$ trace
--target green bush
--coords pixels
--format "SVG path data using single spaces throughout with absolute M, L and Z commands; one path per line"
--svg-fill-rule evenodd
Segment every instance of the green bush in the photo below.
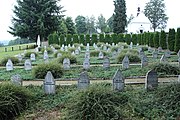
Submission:
M 130 62 L 140 62 L 141 60 L 137 54 L 129 53 L 121 53 L 117 56 L 116 61 L 117 59 L 117 63 L 121 63 L 125 56 L 127 55 L 129 59 Z
M 174 51 L 177 52 L 180 50 L 180 28 L 177 28 L 177 30 L 175 38 L 175 42 Z
M 180 70 L 177 66 L 169 65 L 171 64 L 161 63 L 157 63 L 153 65 L 153 69 L 157 72 L 159 73 L 157 74 L 163 75 L 161 74 L 166 75 L 179 75 L 180 74 Z
M 28 49 L 33 49 L 37 46 L 34 44 L 29 44 L 28 47 Z
M 109 89 L 106 84 L 95 84 L 84 90 L 81 90 L 74 92 L 65 106 L 65 109 L 63 113 L 63 119 L 66 120 L 119 120 L 123 118 L 122 111 L 121 107 L 128 103 L 129 97 L 122 92 L 116 92 Z
M 68 48 L 68 51 L 71 53 L 77 49 L 75 48 Z
M 56 49 L 60 49 L 60 45 L 56 44 L 52 44 L 52 46 Z
M 154 47 L 157 48 L 159 47 L 159 32 L 155 32 L 154 35 L 153 39 Z
M 167 45 L 166 42 L 167 44 L 166 39 L 166 34 L 164 30 L 162 30 L 160 34 L 159 43 L 162 48 L 163 49 L 167 49 Z
M 50 62 L 52 63 L 47 63 L 39 64 L 35 67 L 33 68 L 32 73 L 34 77 L 40 79 L 44 79 L 48 71 L 52 71 L 51 72 L 54 78 L 61 78 L 63 74 L 63 70 L 62 65 L 57 63 L 54 63 Z
M 119 48 L 118 46 L 113 46 L 115 47 L 111 47 L 111 52 L 116 51 L 117 52 Z
M 123 54 L 128 53 L 129 53 L 138 55 L 139 53 L 137 50 L 133 49 L 124 49 L 120 51 L 122 52 L 120 53 L 125 53 Z
M 98 42 L 97 45 L 97 47 L 101 47 L 102 46 L 106 44 L 102 42 Z
M 37 58 L 38 54 L 36 52 L 27 52 L 23 55 L 27 58 L 30 58 L 30 55 L 33 53 L 34 53 Z
M 19 62 L 18 58 L 16 57 L 11 56 L 11 58 L 9 55 L 8 57 L 4 57 L 0 62 L 0 65 L 4 65 L 2 66 L 6 65 L 6 64 L 8 60 L 8 59 L 12 59 L 11 60 L 13 64 L 18 64 Z
M 53 52 L 51 48 L 49 47 L 46 48 L 46 49 L 48 53 L 48 54 L 52 54 Z M 43 46 L 41 49 L 42 54 L 43 53 L 44 53 L 45 50 Z
M 63 55 L 70 54 L 72 54 L 70 52 L 66 51 L 64 51 L 58 50 L 54 55 L 55 58 L 57 58 L 57 54 L 60 53 Z
M 95 50 L 93 51 L 91 51 L 90 54 L 91 57 L 98 57 L 100 52 L 101 51 Z M 102 51 L 104 55 L 105 56 L 109 54 L 105 51 Z
M 63 54 L 61 57 L 56 59 L 55 61 L 59 63 L 63 63 L 63 61 L 66 57 L 67 58 L 69 59 L 71 64 L 77 63 L 77 59 L 74 55 L 68 54 Z
M 121 42 L 120 43 L 119 41 L 118 46 L 124 46 L 124 48 L 128 48 L 128 47 L 127 43 Z
M 8 83 L 1 83 L 0 86 L 0 119 L 3 120 L 12 120 L 27 108 L 34 98 L 34 96 L 31 92 L 24 88 L 25 87 L 15 85 Z

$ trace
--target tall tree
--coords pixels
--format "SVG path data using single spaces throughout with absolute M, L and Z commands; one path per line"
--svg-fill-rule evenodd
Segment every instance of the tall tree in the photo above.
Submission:
M 113 30 L 113 16 L 111 16 L 107 21 L 107 25 L 110 29 L 110 32 L 114 31 Z
M 159 44 L 161 48 L 162 46 L 162 49 L 167 49 L 166 35 L 165 31 L 163 29 L 160 34 L 159 40 Z
M 17 5 L 14 6 L 14 10 L 13 11 L 15 15 L 12 19 L 12 23 L 13 25 L 8 32 L 15 36 L 17 36 L 23 38 L 29 38 L 31 41 L 32 39 L 34 42 L 39 34 L 42 39 L 47 39 L 48 35 L 53 32 L 58 30 L 60 20 L 63 16 L 62 13 L 65 12 L 61 9 L 63 8 L 59 3 L 60 0 L 17 0 Z
M 65 19 L 65 23 L 67 28 L 67 34 L 75 34 L 76 33 L 75 26 L 74 22 L 73 21 L 72 17 L 68 17 Z
M 102 14 L 101 13 L 99 17 L 98 15 L 97 26 L 97 27 L 100 31 L 101 29 L 101 33 L 104 33 L 107 27 L 107 25 L 106 20 Z
M 127 19 L 126 10 L 126 4 L 125 0 L 115 0 L 114 3 L 115 8 L 113 16 L 113 32 L 117 34 L 122 33 L 126 32 L 125 31 L 125 28 L 127 24 L 127 20 L 126 17 Z
M 87 32 L 86 23 L 86 18 L 84 16 L 80 16 L 80 15 L 75 18 L 75 23 L 76 29 L 78 34 L 85 34 Z
M 177 52 L 180 50 L 180 28 L 177 28 L 177 30 L 175 38 L 175 42 L 174 51 Z
M 96 33 L 96 28 L 95 23 L 96 25 L 96 20 L 94 16 L 89 17 L 91 18 L 87 17 L 86 18 L 86 25 L 87 33 L 89 34 Z
M 60 35 L 61 34 L 67 34 L 67 30 L 68 32 L 67 27 L 65 23 L 65 19 L 62 19 L 60 22 L 58 30 L 58 34 Z
M 146 5 L 144 11 L 145 16 L 148 17 L 148 18 L 152 24 L 152 26 L 154 30 L 154 32 L 157 28 L 162 29 L 166 28 L 166 26 L 168 18 L 165 12 L 166 8 L 164 1 L 165 0 L 150 0 L 150 2 L 146 3 Z
M 168 40 L 168 46 L 170 51 L 174 51 L 175 39 L 175 33 L 176 35 L 175 30 L 173 27 L 173 29 L 169 29 Z

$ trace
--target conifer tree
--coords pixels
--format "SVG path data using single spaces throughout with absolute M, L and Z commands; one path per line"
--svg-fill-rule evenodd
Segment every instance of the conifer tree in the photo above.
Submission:
M 169 29 L 168 40 L 168 46 L 170 51 L 174 51 L 175 41 L 175 29 Z

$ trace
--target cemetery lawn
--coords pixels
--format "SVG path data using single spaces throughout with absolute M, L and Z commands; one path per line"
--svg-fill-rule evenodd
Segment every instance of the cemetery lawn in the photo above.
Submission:
M 180 112 L 180 104 L 179 100 L 180 94 L 180 84 L 174 83 L 170 83 L 172 84 L 160 84 L 157 90 L 147 92 L 144 88 L 144 85 L 126 85 L 124 91 L 119 94 L 123 94 L 127 97 L 121 100 L 124 101 L 125 100 L 129 102 L 123 106 L 120 107 L 120 111 L 123 119 L 134 120 L 141 120 L 148 119 L 159 120 L 170 119 L 174 120 L 179 118 Z M 31 104 L 29 108 L 18 117 L 17 116 L 16 120 L 29 119 L 33 119 L 37 120 L 41 119 L 56 120 L 62 119 L 62 117 L 66 111 L 66 108 L 69 103 L 68 102 L 71 97 L 75 97 L 77 92 L 82 90 L 78 90 L 76 85 L 73 85 L 69 86 L 57 86 L 56 89 L 56 94 L 54 95 L 44 95 L 43 88 L 42 86 L 26 86 L 26 88 L 35 94 L 36 98 Z M 106 85 L 103 87 L 108 87 L 110 91 L 111 89 L 112 91 L 112 85 L 108 83 L 104 83 L 99 85 Z M 77 108 L 73 108 L 71 109 L 75 109 Z

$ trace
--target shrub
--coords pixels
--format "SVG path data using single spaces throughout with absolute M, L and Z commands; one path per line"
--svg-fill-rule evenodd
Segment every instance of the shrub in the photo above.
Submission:
M 149 38 L 149 45 L 150 47 L 154 47 L 153 36 L 154 38 L 154 33 L 150 33 Z
M 122 114 L 122 110 L 120 108 L 125 105 L 128 101 L 129 97 L 122 92 L 116 92 L 109 89 L 106 84 L 94 84 L 87 89 L 74 92 L 69 100 L 65 106 L 65 109 L 63 113 L 63 119 L 66 120 L 113 120 L 119 120 L 123 118 Z
M 111 47 L 111 50 L 112 52 L 115 51 L 117 52 L 119 48 L 118 46 L 113 46 L 115 47 Z
M 60 49 L 60 46 L 57 44 L 52 44 L 52 46 L 56 49 Z
M 70 52 L 58 50 L 54 55 L 55 59 L 56 58 L 58 53 L 61 53 L 62 55 L 71 54 Z
M 34 98 L 34 95 L 29 91 L 23 87 L 22 86 L 18 86 L 8 83 L 1 83 L 0 86 L 0 117 L 1 120 L 8 120 L 13 119 L 27 108 L 31 102 Z
M 48 71 L 52 71 L 51 72 L 54 78 L 61 78 L 63 74 L 63 70 L 62 65 L 57 63 L 53 63 L 51 62 L 52 63 L 47 63 L 39 64 L 35 67 L 34 67 L 32 72 L 34 77 L 40 79 L 44 79 Z
M 153 69 L 161 75 L 163 74 L 164 75 L 176 75 L 180 74 L 180 70 L 177 66 L 169 65 L 171 64 L 161 63 L 157 63 L 153 65 Z
M 24 56 L 28 58 L 29 58 L 32 53 L 34 53 L 37 58 L 38 54 L 35 52 L 26 52 Z
M 121 53 L 117 56 L 116 60 L 117 58 L 117 63 L 121 63 L 125 56 L 127 55 L 129 59 L 130 62 L 140 62 L 141 60 L 137 54 L 129 53 Z
M 68 54 L 63 54 L 61 57 L 56 59 L 56 62 L 61 63 L 63 63 L 63 61 L 66 57 L 67 58 L 69 59 L 71 64 L 77 63 L 77 59 L 74 55 Z
M 49 47 L 46 48 L 46 49 L 48 53 L 48 54 L 52 54 L 53 52 L 51 48 Z M 43 53 L 44 53 L 45 50 L 43 46 L 41 49 L 42 54 Z
M 154 35 L 153 39 L 154 47 L 157 48 L 159 47 L 159 32 L 155 32 Z
M 10 59 L 11 59 L 12 63 L 15 64 L 19 63 L 19 61 L 17 57 L 13 57 L 13 56 L 10 57 L 9 55 L 8 57 L 4 57 L 1 61 L 0 64 L 4 66 L 4 64 L 5 66 L 9 58 Z
M 132 41 L 135 46 L 137 43 L 137 34 L 132 34 Z
M 175 39 L 175 29 L 173 28 L 174 29 L 169 29 L 168 40 L 168 46 L 170 51 L 174 51 Z
M 97 45 L 98 47 L 102 47 L 100 46 L 106 45 L 102 42 L 98 42 Z
M 71 53 L 77 49 L 75 48 L 68 48 L 68 51 Z
M 124 46 L 124 48 L 128 48 L 128 47 L 127 43 L 121 42 L 120 43 L 119 41 L 118 46 Z
M 94 42 L 95 43 L 97 44 L 99 40 L 98 41 L 97 34 L 92 34 L 91 43 L 92 46 Z
M 163 49 L 167 49 L 166 38 L 166 34 L 164 30 L 162 30 L 160 34 L 160 36 L 159 43 L 162 48 Z
M 120 52 L 123 53 L 129 53 L 138 55 L 140 53 L 136 50 L 132 49 L 124 49 Z
M 28 47 L 28 49 L 33 49 L 37 46 L 34 44 L 29 44 Z
M 131 42 L 131 35 L 130 34 L 126 34 L 125 37 L 125 41 L 129 46 Z
M 91 57 L 98 57 L 100 52 L 101 51 L 95 50 L 93 51 L 91 51 L 90 54 Z M 102 51 L 104 55 L 105 56 L 109 54 L 105 51 Z
M 177 52 L 180 50 L 180 28 L 178 28 L 177 31 L 175 38 L 175 42 L 174 51 Z
M 73 43 L 78 43 L 79 44 L 78 34 L 73 34 Z

